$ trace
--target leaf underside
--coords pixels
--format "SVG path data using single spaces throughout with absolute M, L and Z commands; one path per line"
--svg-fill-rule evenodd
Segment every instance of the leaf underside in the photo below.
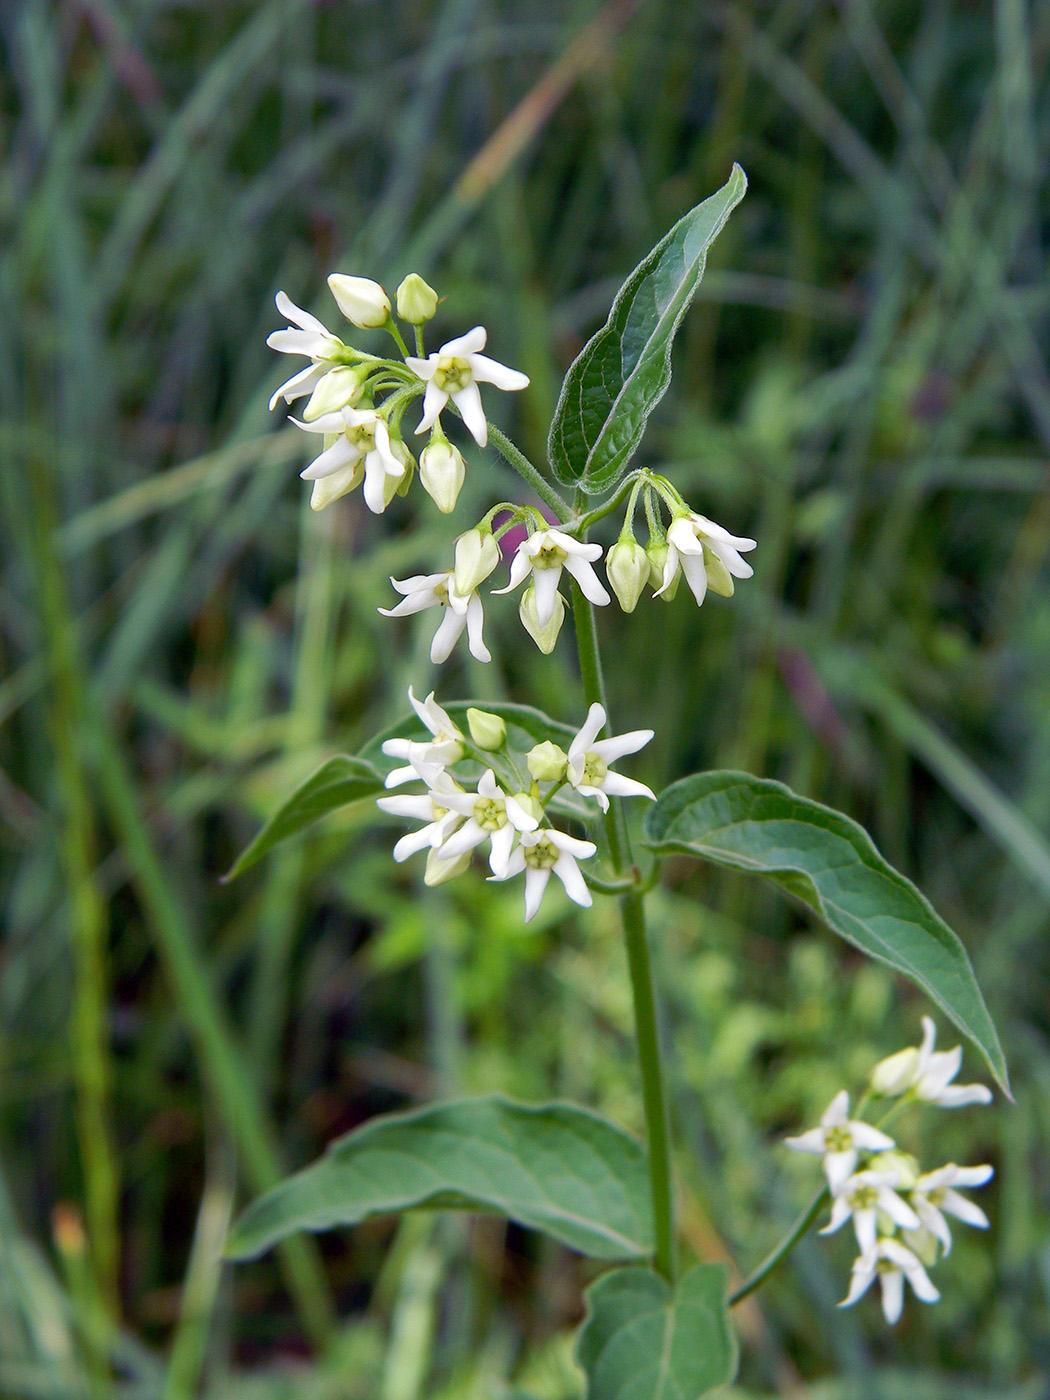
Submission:
M 355 1224 L 369 1217 L 419 1208 L 466 1210 L 499 1214 L 547 1234 L 583 1254 L 606 1261 L 646 1257 L 653 1248 L 646 1159 L 639 1143 L 614 1125 L 587 1111 L 568 1104 L 522 1105 L 493 1095 L 377 1118 L 332 1144 L 323 1157 L 255 1201 L 234 1225 L 226 1250 L 234 1258 L 253 1257 L 296 1230 L 318 1231 Z
M 548 439 L 548 454 L 556 478 L 565 486 L 578 485 L 591 494 L 611 487 L 622 474 L 643 436 L 647 419 L 665 393 L 671 379 L 671 356 L 674 337 L 702 279 L 709 247 L 746 191 L 747 183 L 743 170 L 735 164 L 727 185 L 682 217 L 633 271 L 616 296 L 605 326 L 588 342 L 566 374 Z
M 577 1339 L 576 1356 L 587 1377 L 586 1400 L 694 1400 L 733 1380 L 737 1365 L 737 1344 L 728 1317 L 726 1298 L 727 1271 L 722 1264 L 702 1263 L 685 1274 L 674 1287 L 650 1269 L 639 1267 L 622 1268 L 606 1274 L 587 1290 L 588 1315 Z
M 914 885 L 885 861 L 864 829 L 842 813 L 799 796 L 780 783 L 737 772 L 711 772 L 682 779 L 664 791 L 645 816 L 647 844 L 660 853 L 680 852 L 720 865 L 768 877 L 813 910 L 836 933 L 868 955 L 888 965 L 920 986 L 980 1052 L 1002 1088 L 1009 1095 L 1008 1074 L 998 1038 L 963 944 Z

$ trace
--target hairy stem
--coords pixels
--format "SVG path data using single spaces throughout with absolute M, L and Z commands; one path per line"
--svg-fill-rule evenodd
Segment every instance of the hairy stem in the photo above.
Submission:
M 490 422 L 487 429 L 491 440 L 508 463 L 527 483 L 540 498 L 556 515 L 560 523 L 565 523 L 572 518 L 573 512 L 569 505 L 507 436 Z
M 622 896 L 620 902 L 634 1006 L 640 1071 L 647 1130 L 648 1159 L 654 1226 L 654 1266 L 670 1282 L 676 1277 L 676 1259 L 673 1181 L 670 1148 L 670 1123 L 659 1036 L 655 991 L 642 894 L 636 890 Z M 572 584 L 573 611 L 584 692 L 588 704 L 599 703 L 608 711 L 593 607 L 573 579 Z M 622 799 L 613 797 L 605 820 L 611 865 L 618 874 L 626 874 L 631 866 L 631 850 Z

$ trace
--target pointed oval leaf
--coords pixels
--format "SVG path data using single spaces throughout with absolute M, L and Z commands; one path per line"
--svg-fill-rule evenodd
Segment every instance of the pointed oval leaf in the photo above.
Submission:
M 226 1251 L 234 1258 L 250 1258 L 297 1230 L 317 1231 L 355 1224 L 369 1217 L 423 1207 L 497 1213 L 549 1235 L 585 1255 L 610 1260 L 644 1257 L 653 1250 L 647 1168 L 640 1143 L 595 1114 L 568 1104 L 521 1105 L 493 1095 L 374 1119 L 331 1145 L 324 1156 L 253 1203 L 233 1227 Z
M 812 909 L 833 931 L 870 956 L 889 965 L 921 987 L 983 1055 L 998 1083 L 1009 1093 L 1007 1069 L 996 1032 L 963 944 L 917 888 L 884 860 L 866 831 L 844 814 L 798 795 L 782 784 L 737 772 L 711 772 L 684 778 L 664 791 L 645 816 L 647 844 L 660 853 L 681 852 L 721 865 L 769 877 Z
M 234 879 L 255 864 L 276 845 L 336 809 L 381 792 L 383 788 L 383 775 L 370 763 L 360 758 L 341 755 L 331 758 L 302 783 L 270 818 L 223 878 L 227 881 Z
M 663 396 L 671 379 L 671 353 L 674 336 L 703 276 L 708 249 L 747 189 L 747 179 L 735 163 L 729 180 L 723 188 L 682 217 L 631 274 L 616 296 L 605 326 L 588 342 L 565 376 L 549 437 L 548 452 L 555 476 L 563 485 L 578 485 L 592 493 L 607 489 L 621 476 L 642 437 L 648 417 Z
M 734 1379 L 738 1356 L 736 1338 L 729 1322 L 726 1295 L 727 1272 L 723 1264 L 702 1263 L 685 1274 L 674 1288 L 651 1269 L 636 1267 L 619 1269 L 604 1275 L 587 1290 L 588 1314 L 577 1339 L 576 1356 L 587 1377 L 586 1400 L 696 1400 Z

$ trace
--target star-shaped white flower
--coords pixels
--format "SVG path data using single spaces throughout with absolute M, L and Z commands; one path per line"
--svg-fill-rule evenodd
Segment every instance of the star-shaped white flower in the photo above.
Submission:
M 882 1307 L 887 1323 L 893 1326 L 899 1319 L 903 1308 L 904 1282 L 906 1278 L 918 1299 L 928 1303 L 936 1302 L 940 1295 L 917 1256 L 894 1238 L 879 1238 L 872 1250 L 862 1254 L 853 1264 L 851 1285 L 847 1297 L 840 1303 L 840 1307 L 850 1306 L 866 1293 L 875 1277 L 879 1277 L 882 1293 Z
M 656 592 L 657 597 L 670 588 L 681 568 L 698 604 L 702 604 L 708 587 L 725 596 L 732 596 L 734 589 L 733 578 L 747 578 L 753 576 L 753 569 L 741 556 L 741 551 L 747 552 L 756 546 L 756 541 L 743 537 L 736 537 L 704 516 L 694 513 L 676 516 L 668 528 L 666 539 L 667 551 L 661 586 Z
M 424 795 L 413 796 L 401 795 L 377 799 L 376 806 L 392 815 L 425 822 L 425 826 L 401 838 L 394 846 L 393 853 L 395 860 L 401 862 L 425 847 L 436 848 L 462 824 L 463 818 L 458 812 L 445 805 L 445 799 L 451 793 L 462 793 L 462 788 L 442 770 L 426 773 L 425 767 L 418 775 L 428 780 L 428 792 Z
M 487 444 L 487 426 L 478 383 L 490 383 L 503 390 L 522 390 L 530 384 L 528 376 L 505 366 L 479 353 L 485 347 L 487 336 L 485 328 L 479 326 L 460 337 L 453 339 L 425 358 L 407 356 L 406 363 L 426 384 L 423 405 L 423 416 L 416 432 L 421 433 L 431 428 L 451 397 L 466 426 L 480 447 Z
M 878 1218 L 880 1212 L 900 1227 L 906 1229 L 917 1229 L 921 1223 L 918 1213 L 902 1199 L 893 1188 L 898 1185 L 898 1173 L 894 1171 L 883 1172 L 867 1170 L 855 1173 L 848 1178 L 835 1193 L 829 1223 L 818 1232 L 824 1235 L 834 1233 L 852 1216 L 856 1237 L 862 1253 L 867 1255 L 875 1248 L 878 1234 Z
M 385 787 L 391 788 L 422 777 L 430 787 L 433 770 L 439 770 L 458 762 L 465 754 L 464 735 L 448 714 L 436 701 L 433 690 L 422 703 L 415 698 L 412 687 L 408 688 L 408 698 L 417 715 L 432 737 L 430 743 L 400 738 L 392 738 L 383 742 L 382 750 L 387 756 L 407 760 L 407 766 L 392 770 L 385 779 Z
M 382 513 L 394 493 L 390 488 L 403 477 L 407 467 L 393 453 L 387 422 L 373 409 L 356 410 L 346 406 L 337 412 L 323 415 L 310 423 L 293 420 L 306 431 L 338 436 L 301 474 L 303 480 L 319 481 L 338 476 L 337 482 L 331 483 L 334 494 L 331 499 L 356 485 L 362 466 L 364 477 L 364 496 L 366 504 L 373 513 Z
M 795 1137 L 785 1138 L 786 1145 L 794 1150 L 823 1156 L 823 1166 L 831 1191 L 836 1193 L 855 1171 L 860 1151 L 880 1151 L 892 1149 L 895 1145 L 892 1139 L 876 1128 L 860 1120 L 849 1120 L 849 1093 L 844 1089 L 835 1097 L 821 1118 L 821 1126 Z
M 269 402 L 271 412 L 281 398 L 291 402 L 312 392 L 326 375 L 341 368 L 334 362 L 345 349 L 344 343 L 327 329 L 320 320 L 295 305 L 283 291 L 278 291 L 275 299 L 278 310 L 294 325 L 271 333 L 266 342 L 269 347 L 282 353 L 302 355 L 311 360 L 311 364 L 291 377 L 275 391 Z
M 975 1103 L 986 1104 L 992 1101 L 992 1093 L 985 1085 L 977 1084 L 959 1086 L 951 1084 L 961 1066 L 962 1046 L 957 1046 L 951 1051 L 935 1052 L 936 1026 L 931 1017 L 923 1016 L 923 1040 L 919 1047 L 910 1047 L 880 1062 L 872 1072 L 871 1081 L 874 1092 L 887 1096 L 897 1096 L 911 1091 L 917 1099 L 942 1107 L 957 1107 Z
M 521 834 L 518 845 L 512 852 L 504 874 L 493 878 L 509 879 L 525 871 L 525 923 L 529 922 L 538 910 L 552 871 L 561 881 L 570 899 L 582 907 L 589 907 L 593 901 L 576 861 L 593 856 L 597 849 L 594 843 L 576 838 L 557 830 L 546 828 Z
M 990 1228 L 987 1216 L 977 1205 L 960 1195 L 956 1187 L 969 1188 L 986 1184 L 994 1174 L 991 1165 L 963 1168 L 952 1163 L 920 1176 L 909 1194 L 909 1200 L 923 1227 L 940 1242 L 945 1256 L 951 1251 L 952 1239 L 944 1214 L 950 1214 L 967 1224 L 983 1229 Z
M 558 587 L 563 567 L 573 576 L 590 602 L 606 606 L 611 600 L 610 595 L 601 584 L 591 565 L 603 555 L 600 544 L 580 542 L 557 528 L 536 531 L 518 545 L 511 567 L 510 580 L 505 588 L 492 591 L 497 594 L 508 593 L 521 584 L 531 572 L 535 593 L 535 608 L 539 627 L 545 627 L 555 614 Z
M 569 784 L 583 795 L 595 797 L 604 813 L 610 808 L 608 794 L 622 796 L 639 795 L 655 800 L 655 795 L 648 786 L 610 771 L 608 766 L 621 757 L 639 750 L 652 739 L 654 731 L 648 729 L 634 731 L 597 741 L 596 736 L 606 723 L 606 712 L 600 704 L 594 703 L 589 709 L 587 719 L 570 744 L 567 754 L 566 774 Z
M 516 836 L 535 831 L 539 824 L 538 819 L 513 797 L 504 793 L 497 783 L 494 772 L 490 769 L 481 776 L 476 793 L 453 794 L 441 799 L 465 820 L 462 826 L 444 841 L 436 853 L 440 859 L 453 859 L 468 852 L 486 840 L 490 840 L 490 867 L 498 878 L 506 874 Z
M 392 609 L 378 608 L 379 614 L 390 617 L 402 617 L 433 607 L 442 607 L 445 612 L 432 641 L 430 657 L 434 664 L 444 663 L 465 627 L 468 634 L 468 644 L 471 654 L 480 661 L 487 662 L 492 658 L 483 640 L 483 605 L 476 590 L 464 596 L 455 591 L 453 570 L 429 575 L 417 575 L 401 581 L 391 578 L 391 585 L 405 597 Z

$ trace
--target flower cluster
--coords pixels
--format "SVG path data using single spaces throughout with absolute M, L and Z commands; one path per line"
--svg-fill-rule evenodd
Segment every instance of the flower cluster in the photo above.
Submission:
M 607 721 L 604 709 L 592 704 L 585 722 L 565 750 L 549 739 L 516 756 L 508 748 L 506 723 L 496 714 L 468 709 L 466 734 L 431 695 L 420 703 L 410 687 L 408 699 L 429 736 L 427 740 L 400 738 L 384 741 L 383 753 L 405 762 L 386 777 L 387 789 L 417 780 L 427 788 L 425 794 L 388 796 L 376 800 L 381 811 L 422 822 L 422 827 L 397 841 L 393 854 L 399 862 L 421 850 L 428 850 L 425 880 L 430 886 L 442 883 L 465 870 L 475 849 L 488 843 L 491 879 L 503 881 L 525 872 L 525 923 L 536 914 L 551 874 L 559 878 L 571 900 L 586 908 L 593 900 L 577 861 L 595 856 L 596 845 L 551 826 L 548 804 L 564 786 L 608 809 L 609 795 L 655 796 L 646 785 L 611 771 L 611 763 L 640 749 L 653 737 L 649 729 L 600 740 L 596 737 Z M 468 786 L 449 771 L 468 758 L 483 765 L 481 776 Z
M 893 1325 L 902 1313 L 905 1279 L 922 1302 L 936 1302 L 940 1295 L 926 1270 L 950 1252 L 952 1241 L 946 1214 L 981 1229 L 989 1227 L 985 1213 L 958 1190 L 984 1185 L 994 1175 L 991 1166 L 960 1167 L 953 1163 L 922 1173 L 915 1157 L 901 1150 L 886 1132 L 850 1114 L 850 1096 L 845 1089 L 835 1096 L 817 1127 L 785 1141 L 793 1150 L 820 1155 L 832 1200 L 830 1220 L 820 1233 L 830 1235 L 851 1219 L 860 1253 L 853 1265 L 850 1288 L 840 1307 L 854 1304 L 879 1277 L 885 1319 Z M 924 1102 L 943 1107 L 989 1102 L 992 1096 L 985 1085 L 953 1086 L 961 1061 L 961 1046 L 949 1052 L 934 1052 L 935 1028 L 931 1018 L 923 1017 L 923 1043 L 884 1060 L 873 1070 L 868 1097 Z
M 321 449 L 300 475 L 312 484 L 311 506 L 318 511 L 362 484 L 366 507 L 377 514 L 410 488 L 416 462 L 402 435 L 402 415 L 422 395 L 422 415 L 415 432 L 431 434 L 418 462 L 420 482 L 443 513 L 454 511 L 467 472 L 463 453 L 445 436 L 440 417 L 450 403 L 479 448 L 486 445 L 489 434 L 479 384 L 512 391 L 527 388 L 529 377 L 483 355 L 488 333 L 478 326 L 425 356 L 422 326 L 437 312 L 438 296 L 416 273 L 406 277 L 395 293 L 397 316 L 414 330 L 417 354 L 409 355 L 384 288 L 370 279 L 333 273 L 327 281 L 341 313 L 356 327 L 388 330 L 402 352 L 401 359 L 379 357 L 353 348 L 279 291 L 276 306 L 291 324 L 269 335 L 268 344 L 279 352 L 304 356 L 311 362 L 276 389 L 269 405 L 308 399 L 301 417 L 292 419 L 304 432 L 321 437 Z M 613 501 L 588 515 L 555 523 L 531 506 L 502 501 L 457 541 L 455 569 L 390 580 L 403 599 L 382 614 L 399 617 L 433 607 L 443 610 L 431 650 L 432 661 L 444 661 L 465 629 L 473 657 L 488 662 L 479 586 L 499 563 L 501 537 L 524 526 L 524 536 L 513 551 L 508 585 L 492 591 L 503 595 L 522 586 L 519 619 L 542 652 L 552 652 L 565 617 L 566 601 L 559 586 L 566 571 L 591 603 L 606 607 L 614 595 L 624 611 L 632 613 L 647 586 L 655 596 L 671 600 L 683 575 L 698 604 L 709 590 L 731 597 L 735 579 L 751 577 L 753 569 L 742 557 L 756 542 L 733 534 L 690 507 L 668 480 L 644 469 L 632 473 Z M 605 550 L 586 539 L 587 529 L 629 491 L 629 500 L 619 537 L 604 559 L 610 594 L 594 570 Z M 650 531 L 646 548 L 634 538 L 633 518 L 641 496 Z

